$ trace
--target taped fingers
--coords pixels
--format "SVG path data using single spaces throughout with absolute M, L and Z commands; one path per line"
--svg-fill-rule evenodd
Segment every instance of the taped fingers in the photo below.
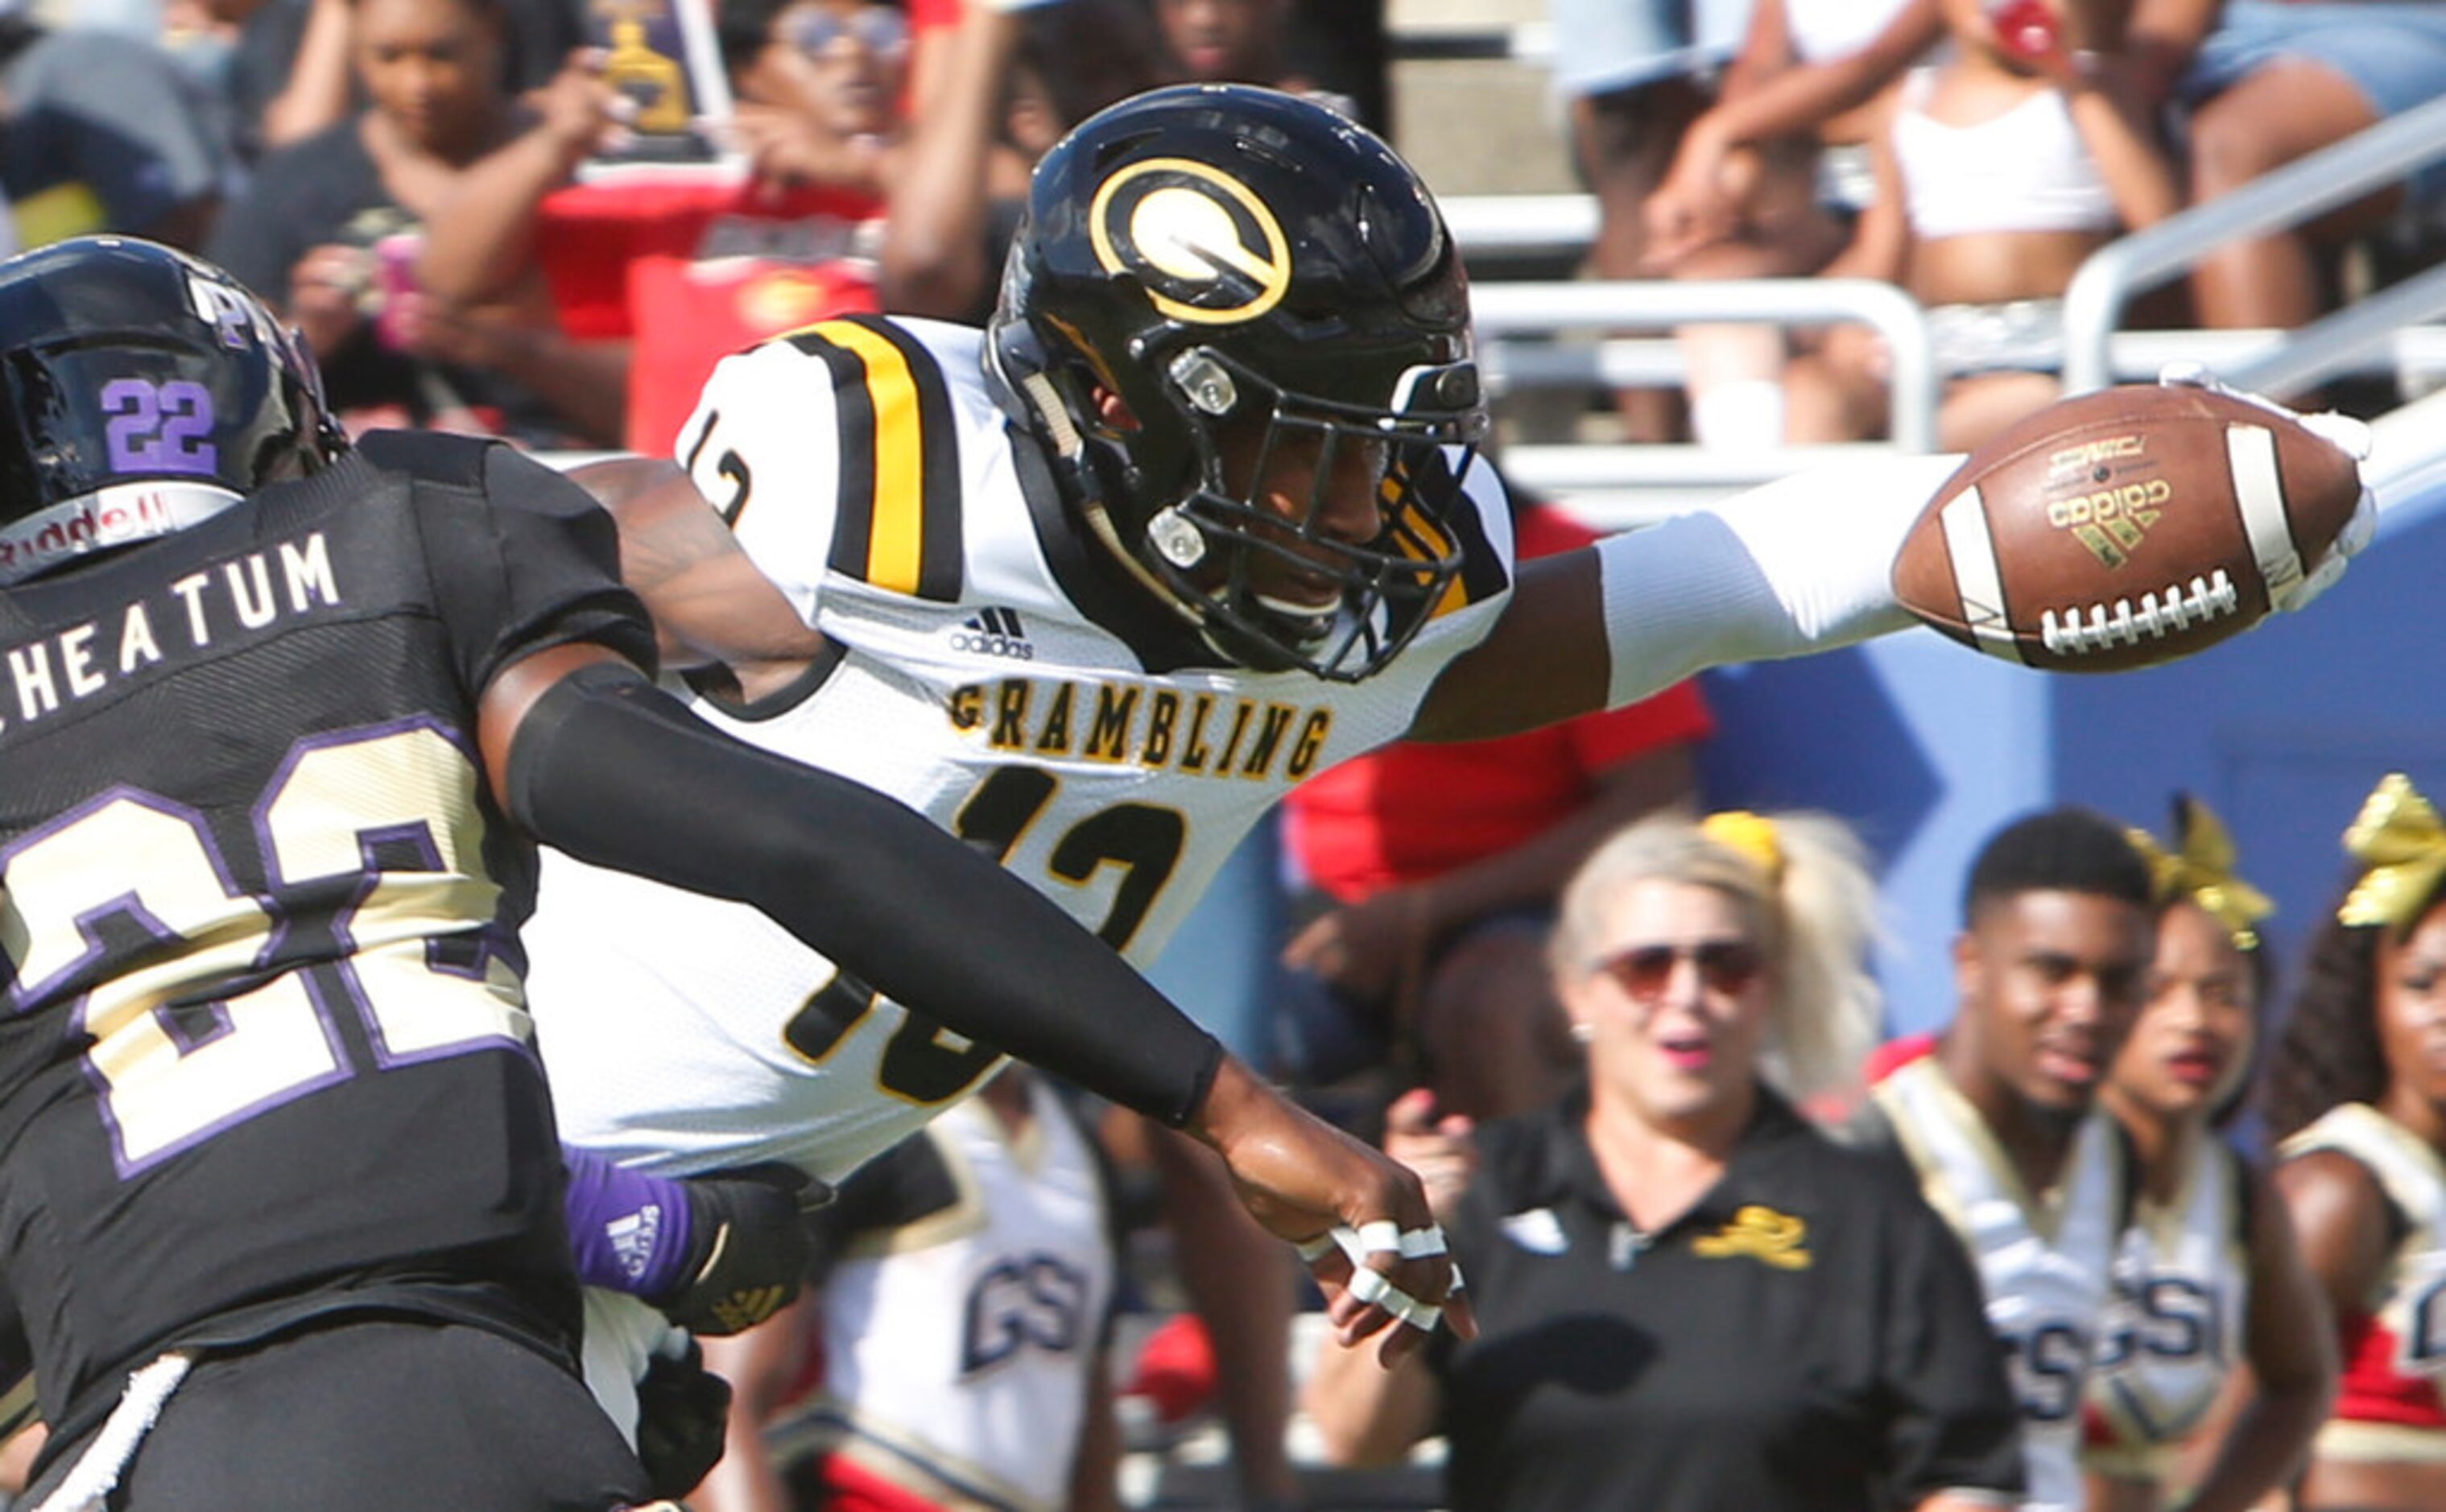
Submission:
M 1439 1224 L 1404 1230 L 1388 1219 L 1350 1226 L 1340 1226 L 1295 1246 L 1303 1260 L 1313 1266 L 1338 1250 L 1351 1269 L 1345 1288 L 1356 1303 L 1376 1308 L 1395 1320 L 1429 1333 L 1442 1323 L 1443 1306 L 1422 1300 L 1367 1261 L 1374 1256 L 1389 1256 L 1403 1263 L 1447 1257 L 1450 1249 Z M 1443 1268 L 1449 1278 L 1443 1292 L 1447 1298 L 1461 1293 L 1466 1283 L 1458 1263 L 1448 1262 Z

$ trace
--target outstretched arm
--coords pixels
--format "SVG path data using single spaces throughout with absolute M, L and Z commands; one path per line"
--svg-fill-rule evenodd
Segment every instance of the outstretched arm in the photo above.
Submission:
M 1486 640 L 1444 671 L 1410 732 L 1415 739 L 1454 740 L 1490 738 L 1638 700 L 1709 666 L 1793 656 L 1845 646 L 1912 623 L 1891 595 L 1891 566 L 1913 520 L 1962 459 L 1940 457 L 1874 457 L 1811 471 L 1758 488 L 1717 506 L 1600 541 L 1592 547 L 1524 564 L 1512 600 Z
M 536 652 L 496 674 L 482 694 L 478 731 L 490 783 L 504 810 L 533 834 L 579 859 L 756 907 L 840 967 L 966 1037 L 1044 1066 L 1116 1102 L 1185 1128 L 1223 1155 L 1248 1209 L 1276 1236 L 1305 1244 L 1334 1230 L 1431 1232 L 1435 1227 L 1420 1184 L 1389 1161 L 1296 1107 L 1227 1054 L 1130 968 L 1044 897 L 905 806 L 856 784 L 737 742 L 693 717 L 608 648 L 576 642 Z M 1445 1301 L 1453 1274 L 1439 1252 L 1363 1256 L 1381 1282 L 1355 1276 L 1349 1259 L 1327 1244 L 1310 1263 L 1330 1293 L 1366 1292 L 1354 1336 L 1383 1334 L 1410 1300 L 1431 1307 Z M 1424 1339 L 1422 1327 L 1391 1329 L 1383 1351 L 1395 1358 Z M 1454 1299 L 1456 1326 L 1468 1330 L 1467 1307 Z

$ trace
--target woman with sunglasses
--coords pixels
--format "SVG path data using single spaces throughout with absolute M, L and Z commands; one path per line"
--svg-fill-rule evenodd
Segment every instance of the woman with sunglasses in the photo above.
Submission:
M 1863 963 L 1875 898 L 1850 833 L 1825 818 L 1727 815 L 1646 819 L 1605 842 L 1565 889 L 1551 954 L 1557 988 L 1587 1058 L 1586 1084 L 1548 1109 L 1472 1129 L 1405 1101 L 1387 1144 L 1421 1170 L 1442 1211 L 1481 1326 L 1476 1342 L 1406 1359 L 1389 1372 L 1326 1355 L 1309 1383 L 1307 1405 L 1336 1460 L 1383 1465 L 1433 1431 L 1448 1438 L 1449 1503 L 1456 1508 L 1833 1509 L 1897 1506 L 1930 1512 L 1994 1506 L 2021 1486 L 2012 1402 L 1964 1253 L 1902 1175 L 1827 1138 L 1797 1112 L 1792 1100 L 1852 1090 L 1878 1001 Z
M 2361 870 L 2314 944 L 2304 981 L 2269 1067 L 2266 1112 L 2271 1134 L 2285 1137 L 2275 1177 L 2308 1264 L 2334 1310 L 2343 1371 L 2333 1415 L 2317 1433 L 2296 1502 L 2303 1512 L 2431 1512 L 2446 1504 L 2446 823 L 2399 773 L 2381 782 L 2344 838 Z
M 2169 843 L 2135 829 L 2131 841 L 2149 863 L 2162 907 L 2148 996 L 2099 1095 L 2132 1140 L 2139 1162 L 2134 1221 L 2124 1236 L 2117 1296 L 2088 1392 L 2085 1430 L 2091 1512 L 2155 1512 L 2171 1484 L 2190 1486 L 2188 1508 L 2242 1507 L 2291 1473 L 2333 1397 L 2336 1366 L 2325 1300 L 2303 1261 L 2281 1202 L 2223 1133 L 2248 1079 L 2271 966 L 2256 927 L 2273 904 L 2234 872 L 2234 845 L 2206 805 L 2180 795 Z

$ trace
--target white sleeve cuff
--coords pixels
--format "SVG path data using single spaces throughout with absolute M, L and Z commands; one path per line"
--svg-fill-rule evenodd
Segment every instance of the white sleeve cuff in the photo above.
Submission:
M 1912 520 L 1963 460 L 1957 456 L 1873 457 L 1812 470 L 1744 493 L 1720 505 L 1599 542 L 1603 610 L 1610 659 L 1607 705 L 1615 708 L 1644 698 L 1708 666 L 1793 656 L 1853 643 L 1913 623 L 1891 595 L 1891 567 Z

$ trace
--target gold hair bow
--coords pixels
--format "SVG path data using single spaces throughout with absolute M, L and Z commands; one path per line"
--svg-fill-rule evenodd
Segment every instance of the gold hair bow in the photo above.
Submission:
M 1772 887 L 1780 884 L 1785 860 L 1774 821 L 1747 809 L 1713 812 L 1701 822 L 1699 828 L 1707 839 L 1740 854 L 1759 865 Z
M 2161 903 L 2187 897 L 2227 930 L 2237 950 L 2255 950 L 2260 940 L 2253 926 L 2276 911 L 2272 900 L 2235 874 L 2236 849 L 2225 826 L 2207 805 L 2188 794 L 2176 795 L 2174 827 L 2177 849 L 2170 852 L 2145 830 L 2131 828 L 2126 835 L 2150 867 L 2154 891 Z
M 2339 921 L 2351 926 L 2380 924 L 2399 935 L 2414 922 L 2446 873 L 2446 827 L 2435 807 L 2414 788 L 2403 773 L 2390 773 L 2381 780 L 2343 839 L 2346 851 L 2369 868 L 2339 909 Z

